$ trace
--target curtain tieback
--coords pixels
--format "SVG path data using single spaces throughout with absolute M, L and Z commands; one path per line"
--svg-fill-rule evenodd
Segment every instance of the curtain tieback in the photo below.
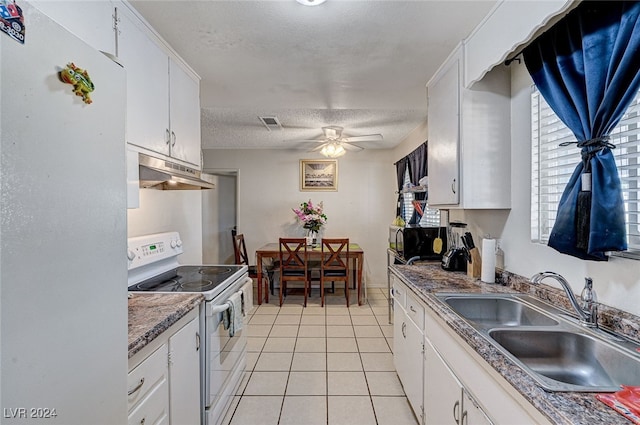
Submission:
M 592 151 L 600 150 L 604 148 L 615 149 L 617 146 L 609 142 L 611 136 L 602 136 L 579 142 L 576 141 L 572 142 L 563 142 L 558 146 L 568 146 L 572 144 L 576 144 L 578 148 L 588 147 L 597 148 Z

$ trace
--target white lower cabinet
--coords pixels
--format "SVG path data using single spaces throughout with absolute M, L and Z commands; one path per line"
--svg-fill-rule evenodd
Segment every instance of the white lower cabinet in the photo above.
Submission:
M 199 330 L 198 307 L 156 338 L 139 352 L 129 359 L 128 390 L 128 425 L 140 425 L 161 424 L 166 425 L 199 424 L 201 419 L 200 406 L 200 391 Z
M 198 319 L 194 319 L 169 338 L 169 391 L 171 424 L 196 424 L 200 422 L 200 375 L 199 352 L 200 347 L 199 324 Z
M 394 364 L 408 399 L 420 423 L 427 425 L 478 425 L 499 424 L 538 425 L 549 424 L 548 420 L 519 393 L 432 310 L 397 276 L 391 272 L 390 278 L 393 286 L 394 310 Z
M 405 393 L 417 418 L 422 418 L 423 388 L 423 361 L 424 335 L 422 331 L 423 323 L 423 315 L 419 315 L 420 309 L 415 307 L 417 302 L 412 295 L 408 294 L 404 286 L 394 285 L 394 363 Z
M 452 425 L 490 425 L 491 421 L 463 386 L 429 342 L 425 340 L 424 394 L 425 424 Z
M 168 346 L 165 342 L 158 349 L 129 372 L 127 381 L 128 391 L 128 404 L 129 412 L 128 425 L 153 424 L 169 424 L 169 396 L 168 373 Z

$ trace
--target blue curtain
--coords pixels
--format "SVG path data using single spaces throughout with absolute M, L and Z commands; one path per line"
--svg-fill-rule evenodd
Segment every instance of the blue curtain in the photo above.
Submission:
M 625 216 L 620 180 L 608 136 L 620 119 L 640 88 L 640 2 L 624 1 L 585 1 L 524 50 L 525 64 L 541 94 L 559 117 L 574 133 L 582 155 L 582 162 L 578 164 L 565 189 L 558 206 L 557 216 L 548 244 L 560 252 L 583 259 L 600 261 L 607 260 L 606 252 L 627 250 Z

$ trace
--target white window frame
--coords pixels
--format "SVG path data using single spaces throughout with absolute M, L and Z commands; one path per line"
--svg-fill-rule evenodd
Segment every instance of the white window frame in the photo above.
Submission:
M 568 181 L 576 166 L 581 160 L 580 151 L 575 144 L 563 147 L 559 146 L 561 142 L 576 141 L 573 134 L 555 114 L 548 105 L 537 89 L 533 85 L 531 96 L 531 136 L 532 140 L 531 183 L 531 241 L 546 244 L 554 222 L 558 203 Z M 628 252 L 610 253 L 614 255 L 640 259 L 640 91 L 619 123 L 613 131 L 610 140 L 617 147 L 613 151 L 621 182 L 625 209 L 625 220 L 627 231 Z

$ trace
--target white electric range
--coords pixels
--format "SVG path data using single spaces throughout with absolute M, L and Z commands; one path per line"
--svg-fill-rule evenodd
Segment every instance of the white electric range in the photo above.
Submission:
M 201 413 L 203 425 L 218 425 L 222 420 L 240 383 L 246 364 L 247 337 L 244 329 L 236 331 L 232 337 L 224 325 L 223 314 L 229 307 L 230 298 L 233 294 L 241 292 L 247 306 L 251 306 L 252 290 L 252 281 L 248 276 L 247 265 L 180 265 L 177 257 L 183 253 L 182 241 L 178 232 L 167 232 L 129 238 L 127 254 L 129 262 L 128 289 L 132 294 L 144 292 L 165 293 L 190 292 L 201 293 L 206 298 L 200 309 L 200 335 L 205 335 L 204 345 L 200 350 L 201 390 Z

